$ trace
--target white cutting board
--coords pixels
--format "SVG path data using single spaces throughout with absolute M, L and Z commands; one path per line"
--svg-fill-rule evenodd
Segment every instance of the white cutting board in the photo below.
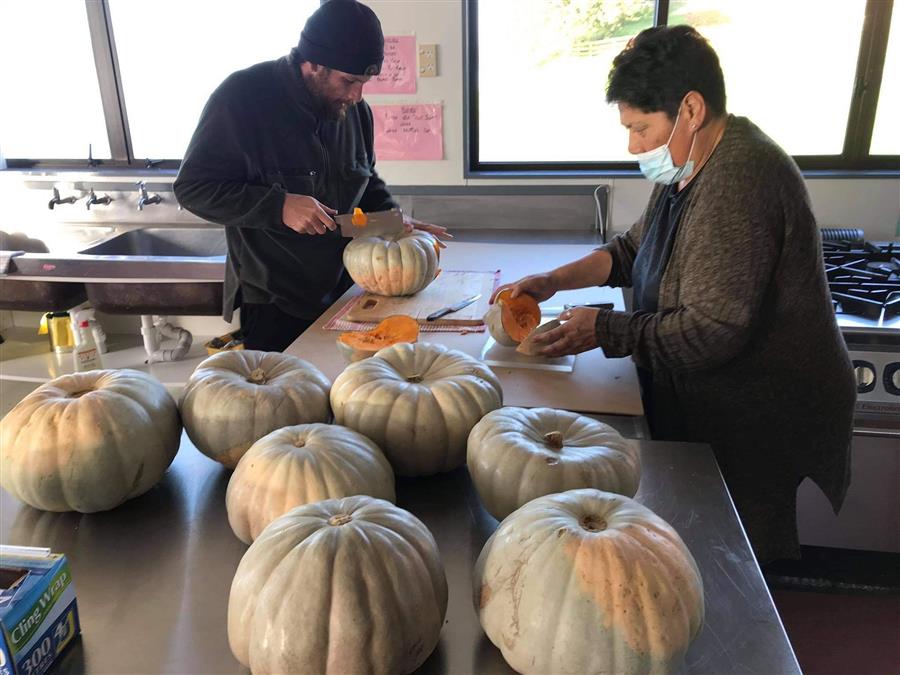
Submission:
M 544 370 L 570 373 L 574 371 L 575 355 L 569 355 L 558 357 L 530 356 L 517 352 L 515 347 L 507 347 L 496 342 L 492 337 L 488 336 L 481 353 L 482 362 L 490 366 Z M 542 324 L 558 316 L 555 314 L 551 316 L 544 315 L 541 319 Z
M 392 315 L 401 314 L 411 316 L 421 323 L 425 323 L 428 315 L 440 309 L 457 303 L 480 292 L 479 300 L 456 312 L 448 314 L 432 323 L 439 324 L 462 325 L 479 325 L 483 323 L 483 317 L 489 307 L 488 303 L 494 287 L 496 271 L 454 271 L 443 270 L 429 286 L 413 296 L 391 297 L 366 293 L 359 298 L 345 316 L 347 320 L 355 322 L 378 322 Z

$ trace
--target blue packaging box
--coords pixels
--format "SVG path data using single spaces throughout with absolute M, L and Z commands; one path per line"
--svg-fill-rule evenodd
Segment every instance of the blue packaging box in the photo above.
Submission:
M 69 566 L 65 556 L 61 554 L 52 554 L 46 549 L 0 546 L 0 675 L 44 675 L 66 646 L 80 633 L 80 627 L 74 586 Z

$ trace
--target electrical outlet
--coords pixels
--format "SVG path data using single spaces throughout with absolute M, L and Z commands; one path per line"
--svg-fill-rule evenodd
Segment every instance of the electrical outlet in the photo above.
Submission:
M 437 44 L 420 44 L 418 48 L 419 72 L 418 73 L 419 77 L 434 77 L 438 75 L 437 56 Z

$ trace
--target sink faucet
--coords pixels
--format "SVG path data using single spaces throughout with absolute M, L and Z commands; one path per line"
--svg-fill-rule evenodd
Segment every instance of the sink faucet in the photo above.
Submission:
M 106 194 L 102 197 L 97 198 L 93 189 L 91 189 L 86 204 L 88 210 L 90 210 L 91 206 L 96 204 L 107 205 L 114 200 Z
M 162 197 L 158 194 L 148 195 L 144 180 L 137 183 L 140 193 L 137 205 L 138 210 L 142 211 L 144 206 L 148 205 L 157 204 L 162 201 Z
M 55 205 L 62 204 L 69 204 L 73 203 L 77 201 L 78 197 L 74 196 L 64 198 L 60 198 L 58 189 L 55 187 L 52 188 L 53 193 L 53 197 L 48 203 L 48 208 L 52 210 L 54 209 Z

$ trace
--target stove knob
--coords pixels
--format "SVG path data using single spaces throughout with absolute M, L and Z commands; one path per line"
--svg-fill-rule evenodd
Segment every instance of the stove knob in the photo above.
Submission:
M 876 371 L 874 365 L 868 362 L 859 360 L 853 360 L 858 393 L 867 393 L 874 390 L 876 381 Z
M 883 378 L 884 387 L 887 392 L 893 395 L 900 396 L 900 362 L 892 362 L 885 367 Z

